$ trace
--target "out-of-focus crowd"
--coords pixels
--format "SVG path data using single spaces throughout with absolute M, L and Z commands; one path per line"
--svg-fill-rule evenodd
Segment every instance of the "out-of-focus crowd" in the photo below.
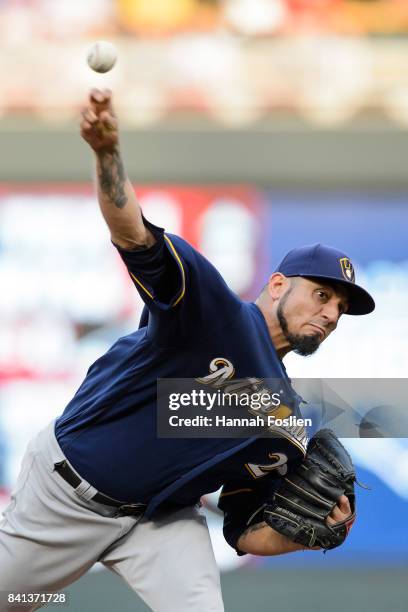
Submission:
M 400 33 L 408 31 L 408 3 L 404 0 L 85 0 L 0 0 L 0 24 L 2 40 L 23 40 L 23 36 L 53 38 L 119 34 L 164 35 L 182 31 L 208 31 L 220 29 L 229 29 L 239 34 L 261 36 L 284 34 L 295 34 L 313 31 L 337 32 L 350 34 L 375 33 Z
M 137 125 L 151 123 L 177 113 L 192 113 L 234 125 L 248 123 L 276 112 L 300 116 L 309 121 L 329 124 L 347 121 L 363 112 L 378 113 L 400 123 L 408 124 L 408 73 L 405 68 L 408 46 L 408 0 L 0 0 L 0 26 L 2 81 L 0 93 L 0 117 L 23 113 L 58 122 L 76 117 L 88 86 L 112 87 L 123 122 Z M 119 61 L 111 74 L 101 76 L 91 72 L 85 61 L 87 45 L 99 38 L 111 40 L 119 47 Z

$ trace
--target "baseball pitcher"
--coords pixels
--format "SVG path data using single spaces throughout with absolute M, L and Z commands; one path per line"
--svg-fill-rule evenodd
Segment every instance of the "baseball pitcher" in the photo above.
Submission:
M 117 122 L 108 91 L 92 90 L 81 123 L 81 134 L 95 154 L 98 200 L 114 246 L 118 250 L 145 305 L 138 330 L 120 339 L 88 369 L 87 376 L 61 415 L 31 441 L 25 454 L 19 477 L 0 525 L 0 611 L 34 610 L 42 604 L 27 597 L 16 604 L 7 594 L 58 591 L 79 578 L 98 561 L 122 577 L 155 612 L 221 612 L 223 608 L 219 577 L 205 520 L 199 509 L 200 496 L 222 489 L 219 504 L 224 513 L 224 536 L 238 554 L 276 555 L 306 549 L 331 549 L 343 543 L 355 518 L 354 471 L 350 457 L 332 432 L 323 429 L 308 443 L 284 429 L 273 437 L 174 439 L 156 437 L 156 379 L 221 376 L 229 380 L 278 378 L 291 389 L 282 359 L 291 350 L 303 355 L 313 354 L 336 328 L 341 316 L 369 314 L 374 308 L 373 298 L 355 282 L 353 265 L 345 253 L 321 244 L 291 250 L 268 281 L 255 303 L 245 303 L 232 292 L 212 264 L 180 237 L 169 234 L 144 218 L 121 159 Z M 293 411 L 297 410 L 298 398 L 293 394 Z

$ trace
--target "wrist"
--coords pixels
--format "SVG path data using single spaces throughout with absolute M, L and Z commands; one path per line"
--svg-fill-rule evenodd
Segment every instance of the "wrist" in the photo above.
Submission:
M 119 145 L 117 142 L 117 144 L 106 147 L 101 147 L 93 150 L 95 156 L 97 161 L 105 160 L 111 158 L 115 156 L 120 158 L 120 152 Z

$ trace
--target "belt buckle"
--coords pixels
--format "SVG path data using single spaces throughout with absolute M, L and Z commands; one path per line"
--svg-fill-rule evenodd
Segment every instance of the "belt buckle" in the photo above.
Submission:
M 146 505 L 141 503 L 134 503 L 132 504 L 124 504 L 118 508 L 118 512 L 121 514 L 126 515 L 130 515 L 128 516 L 142 514 L 146 507 Z

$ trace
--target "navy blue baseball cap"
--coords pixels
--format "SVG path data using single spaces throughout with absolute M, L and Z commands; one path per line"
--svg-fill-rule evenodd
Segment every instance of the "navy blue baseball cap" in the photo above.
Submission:
M 349 307 L 346 314 L 355 315 L 369 314 L 375 309 L 375 302 L 367 291 L 355 283 L 355 273 L 353 265 L 349 257 L 342 252 L 334 248 L 320 244 L 309 245 L 291 250 L 282 261 L 276 271 L 288 277 L 302 276 L 306 278 L 310 277 L 319 278 L 341 284 L 346 288 L 348 295 Z

